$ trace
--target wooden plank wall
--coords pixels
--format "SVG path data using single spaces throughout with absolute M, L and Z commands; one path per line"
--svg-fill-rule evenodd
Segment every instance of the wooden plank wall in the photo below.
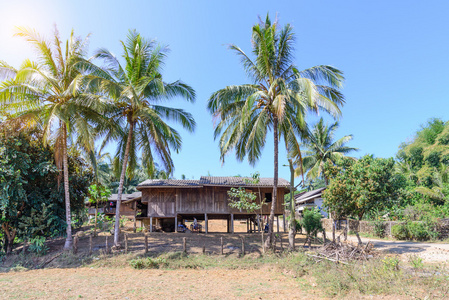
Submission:
M 179 189 L 168 188 L 142 189 L 142 202 L 148 203 L 148 217 L 174 217 L 176 213 L 181 214 L 202 214 L 206 213 L 213 214 L 228 214 L 232 213 L 237 214 L 247 212 L 241 212 L 237 209 L 231 209 L 228 204 L 228 197 L 227 193 L 230 188 L 226 187 L 205 187 L 201 188 L 177 188 Z M 276 214 L 284 214 L 284 188 L 278 188 L 278 199 L 275 211 Z M 272 188 L 261 188 L 260 193 L 263 199 L 266 193 L 272 193 Z M 271 209 L 271 203 L 267 203 L 263 208 L 263 214 L 269 214 Z M 250 189 L 257 194 L 257 202 L 260 203 L 259 193 L 259 189 Z

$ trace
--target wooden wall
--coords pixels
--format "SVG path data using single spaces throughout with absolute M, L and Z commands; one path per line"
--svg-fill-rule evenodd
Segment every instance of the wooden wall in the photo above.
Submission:
M 173 217 L 177 214 L 202 214 L 206 213 L 213 214 L 228 214 L 232 213 L 237 214 L 241 213 L 245 215 L 245 211 L 240 212 L 238 209 L 232 209 L 228 204 L 228 197 L 227 193 L 230 188 L 226 187 L 204 187 L 202 188 L 148 188 L 142 189 L 142 203 L 148 203 L 148 217 Z M 284 214 L 284 189 L 279 187 L 275 214 Z M 269 214 L 271 209 L 271 201 L 263 206 L 263 214 Z M 266 193 L 272 193 L 272 188 L 260 188 L 261 197 L 264 198 Z M 259 189 L 246 189 L 253 191 L 257 196 L 257 202 L 260 203 L 259 193 Z

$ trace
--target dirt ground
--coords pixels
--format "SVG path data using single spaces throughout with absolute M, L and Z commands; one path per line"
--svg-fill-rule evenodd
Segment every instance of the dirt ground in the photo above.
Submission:
M 292 277 L 270 270 L 217 270 L 137 270 L 129 268 L 119 269 L 112 269 L 104 268 L 98 269 L 79 268 L 75 269 L 46 269 L 12 273 L 0 274 L 0 299 L 22 299 L 26 298 L 39 299 L 72 299 L 76 298 L 97 299 L 172 299 L 180 297 L 184 299 L 233 299 L 238 298 L 249 299 L 270 299 L 274 298 L 285 299 L 303 299 L 313 297 L 313 291 L 305 292 L 301 287 L 300 282 Z

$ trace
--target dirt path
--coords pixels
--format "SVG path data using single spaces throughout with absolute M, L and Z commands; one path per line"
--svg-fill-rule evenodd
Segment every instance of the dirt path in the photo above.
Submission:
M 234 299 L 238 298 L 249 299 L 300 299 L 321 297 L 312 291 L 305 292 L 298 280 L 283 274 L 277 270 L 221 270 L 217 269 L 205 270 L 136 270 L 131 268 L 115 269 L 78 268 L 74 269 L 48 269 L 19 272 L 0 273 L 0 299 L 22 299 L 26 298 L 39 299 L 73 299 L 77 298 L 92 299 L 174 299 L 178 298 L 187 299 Z
M 363 238 L 362 236 L 362 240 L 365 244 L 369 241 L 374 244 L 375 249 L 392 253 L 399 254 L 405 258 L 408 255 L 417 255 L 427 262 L 433 263 L 444 262 L 449 261 L 449 244 L 424 243 L 407 241 L 396 241 L 382 240 L 370 238 Z M 353 242 L 357 242 L 357 238 L 354 236 L 348 236 L 348 240 Z

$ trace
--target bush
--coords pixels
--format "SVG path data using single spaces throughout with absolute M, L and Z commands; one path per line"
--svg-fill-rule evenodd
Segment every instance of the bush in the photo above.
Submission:
M 384 222 L 380 220 L 376 220 L 375 222 L 374 220 L 374 232 L 375 236 L 380 237 L 382 237 L 381 238 L 385 236 L 385 226 Z
M 301 221 L 301 226 L 306 232 L 308 236 L 316 236 L 318 232 L 323 230 L 322 224 L 321 221 L 322 216 L 319 210 L 315 208 L 314 209 L 306 210 L 304 211 L 304 215 Z
M 39 236 L 41 237 L 36 237 L 29 240 L 30 244 L 28 250 L 29 248 L 29 251 L 34 253 L 38 255 L 39 256 L 45 255 L 48 252 L 49 248 L 49 247 L 45 245 L 45 241 L 46 241 L 45 237 Z
M 403 240 L 412 239 L 422 241 L 437 238 L 438 234 L 434 229 L 434 224 L 430 222 L 404 222 L 406 223 L 397 224 L 392 226 L 392 235 L 399 240 Z
M 409 234 L 411 237 L 413 239 L 421 241 L 436 238 L 439 234 L 433 230 L 432 225 L 434 225 L 428 222 L 410 222 L 408 225 Z
M 160 258 L 152 258 L 148 257 L 146 258 L 139 258 L 131 260 L 130 263 L 131 266 L 136 269 L 157 269 L 162 266 L 164 266 L 167 264 L 166 259 Z
M 401 224 L 396 224 L 392 226 L 391 230 L 392 236 L 399 240 L 405 240 L 410 239 L 409 230 L 408 232 L 407 224 L 405 223 L 399 223 Z

